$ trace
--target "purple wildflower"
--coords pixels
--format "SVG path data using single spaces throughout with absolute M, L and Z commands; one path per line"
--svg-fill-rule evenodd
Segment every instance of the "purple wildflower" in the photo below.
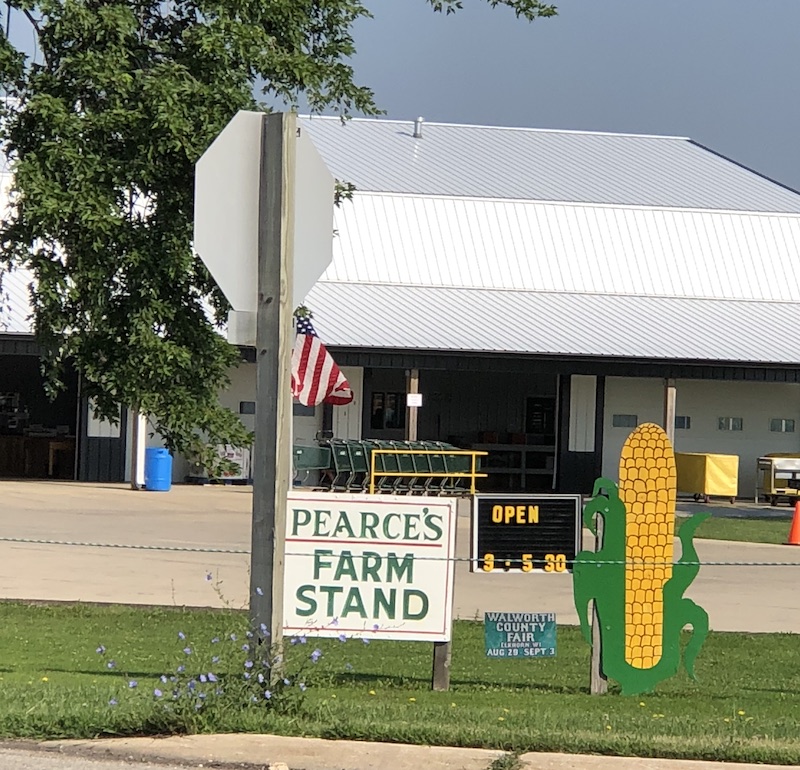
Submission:
M 217 677 L 213 672 L 209 672 L 208 675 L 208 681 L 212 683 L 214 683 L 218 681 Z
M 299 688 L 302 692 L 306 691 L 307 687 L 306 684 L 301 682 L 298 686 L 299 686 Z
M 211 581 L 212 579 L 212 574 L 209 572 L 207 572 L 205 578 L 206 581 Z
M 250 650 L 250 646 L 247 644 L 243 644 L 241 648 L 243 652 L 244 651 L 248 651 Z
M 211 660 L 212 663 L 215 664 L 219 662 L 220 661 L 220 657 L 218 656 L 213 656 Z
M 214 637 L 211 641 L 212 644 L 216 644 L 220 641 L 218 637 Z
M 166 684 L 168 680 L 165 674 L 160 677 L 161 682 L 165 684 Z
M 189 647 L 187 647 L 183 649 L 183 651 L 186 655 L 190 655 L 192 652 L 191 648 Z
M 128 683 L 128 687 L 132 689 L 137 687 L 138 686 L 138 682 L 135 680 L 130 680 Z
M 179 673 L 183 673 L 185 670 L 185 665 L 179 665 L 176 670 L 178 674 Z
M 317 663 L 318 661 L 322 656 L 322 651 L 318 648 L 316 648 L 312 653 L 310 657 L 313 663 Z
M 269 700 L 272 696 L 272 692 L 270 690 L 266 690 L 264 694 L 265 699 Z
M 111 706 L 115 706 L 118 705 L 118 701 L 117 700 L 112 698 L 109 702 L 110 707 Z
M 245 668 L 250 669 L 254 666 L 253 661 L 249 660 L 246 660 L 244 664 Z
M 333 617 L 330 623 L 331 626 L 336 627 L 339 625 L 339 621 L 338 617 Z
M 208 680 L 206 675 L 204 674 L 200 674 L 199 677 L 200 682 L 202 683 L 206 683 Z
M 261 588 L 260 587 L 256 587 L 256 592 L 259 596 L 263 596 L 263 592 Z
M 106 650 L 105 646 L 101 644 L 97 647 L 96 652 L 97 653 L 101 655 L 103 655 L 106 651 Z
M 113 660 L 112 660 L 107 663 L 107 668 L 112 669 L 114 669 L 116 666 L 116 662 Z
M 163 694 L 163 692 L 159 689 L 154 689 L 154 693 L 153 693 L 156 698 L 161 698 Z
M 259 627 L 259 628 L 261 632 L 264 636 L 268 637 L 270 636 L 270 632 L 269 632 L 265 623 L 261 623 Z
M 344 633 L 340 633 L 338 637 L 339 641 L 341 642 L 345 642 L 347 641 L 347 637 Z
M 237 641 L 237 637 L 236 634 L 232 634 L 234 633 L 230 634 L 230 638 L 233 642 Z
M 178 634 L 178 638 L 181 640 L 185 640 L 185 635 L 183 632 L 179 631 Z
M 366 638 L 362 638 L 362 642 L 365 644 L 369 644 L 370 642 L 370 640 Z

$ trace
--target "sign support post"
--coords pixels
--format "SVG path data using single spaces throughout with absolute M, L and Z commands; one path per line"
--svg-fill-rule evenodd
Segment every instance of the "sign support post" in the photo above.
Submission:
M 283 634 L 283 605 L 286 511 L 290 471 L 292 308 L 292 290 L 296 116 L 291 113 L 276 113 L 262 116 L 258 216 L 258 290 L 256 330 L 256 407 L 253 476 L 253 498 L 250 589 L 250 617 L 255 641 L 262 659 L 269 662 L 273 678 L 278 675 L 281 650 Z
M 592 622 L 591 631 L 592 639 L 590 673 L 590 693 L 594 695 L 606 694 L 608 689 L 608 682 L 602 668 L 602 636 L 596 600 L 592 600 Z M 602 551 L 604 534 L 604 519 L 598 515 L 595 520 L 596 533 L 595 548 L 596 553 Z

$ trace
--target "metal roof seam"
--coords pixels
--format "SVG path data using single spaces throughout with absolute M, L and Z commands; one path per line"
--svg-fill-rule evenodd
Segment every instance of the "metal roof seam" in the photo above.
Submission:
M 581 208 L 588 207 L 609 210 L 623 210 L 684 213 L 689 214 L 727 214 L 735 216 L 748 216 L 768 218 L 800 218 L 800 212 L 784 211 L 755 211 L 736 209 L 641 204 L 611 203 L 590 201 L 501 197 L 403 192 L 381 190 L 357 189 L 353 191 L 353 197 L 368 197 L 405 198 L 417 200 L 467 201 L 481 203 L 510 203 L 537 204 Z
M 487 130 L 520 131 L 525 132 L 616 137 L 629 137 L 686 141 L 691 141 L 691 137 L 663 134 L 643 134 L 623 132 L 610 132 L 576 129 L 562 129 L 519 126 L 503 126 L 483 124 L 465 124 L 425 120 L 424 126 L 468 128 Z M 354 117 L 347 119 L 343 125 L 352 122 L 374 122 L 385 124 L 401 125 L 409 128 L 409 136 L 413 137 L 414 119 Z M 337 116 L 303 114 L 298 116 L 302 120 L 314 121 L 321 120 L 342 122 Z
M 758 305 L 787 305 L 793 307 L 800 307 L 800 300 L 748 298 L 744 297 L 723 297 L 656 294 L 645 294 L 638 292 L 557 290 L 486 286 L 461 286 L 384 281 L 357 281 L 342 279 L 323 279 L 318 280 L 317 285 L 344 285 L 353 287 L 368 286 L 420 290 L 430 289 L 440 291 L 466 292 L 509 293 L 524 295 L 556 295 L 598 297 L 640 298 L 646 300 L 668 300 L 685 301 L 750 303 Z

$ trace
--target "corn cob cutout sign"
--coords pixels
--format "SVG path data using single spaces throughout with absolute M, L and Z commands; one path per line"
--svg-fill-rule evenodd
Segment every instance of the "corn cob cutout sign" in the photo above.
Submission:
M 604 674 L 620 684 L 623 695 L 650 691 L 656 684 L 676 674 L 680 664 L 682 629 L 691 625 L 691 637 L 683 652 L 684 667 L 694 680 L 694 661 L 708 633 L 708 613 L 683 594 L 700 570 L 693 539 L 697 527 L 709 514 L 695 514 L 680 528 L 681 558 L 673 564 L 673 543 L 675 523 L 676 469 L 673 449 L 665 432 L 656 424 L 643 424 L 635 429 L 622 448 L 618 486 L 605 478 L 596 480 L 592 499 L 584 506 L 583 523 L 597 535 L 596 517 L 602 517 L 603 533 L 597 551 L 581 551 L 576 557 L 573 574 L 574 598 L 584 637 L 591 644 L 590 600 L 595 602 L 601 631 L 601 661 Z

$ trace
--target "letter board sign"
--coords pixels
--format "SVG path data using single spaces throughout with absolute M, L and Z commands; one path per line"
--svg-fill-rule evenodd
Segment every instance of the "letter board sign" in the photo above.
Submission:
M 581 499 L 580 495 L 480 494 L 473 498 L 471 565 L 471 572 L 560 572 L 571 571 L 576 554 L 581 548 Z
M 284 595 L 284 631 L 286 635 L 336 637 L 341 635 L 371 639 L 399 639 L 439 642 L 450 641 L 455 563 L 456 501 L 448 498 L 300 492 L 288 495 Z

